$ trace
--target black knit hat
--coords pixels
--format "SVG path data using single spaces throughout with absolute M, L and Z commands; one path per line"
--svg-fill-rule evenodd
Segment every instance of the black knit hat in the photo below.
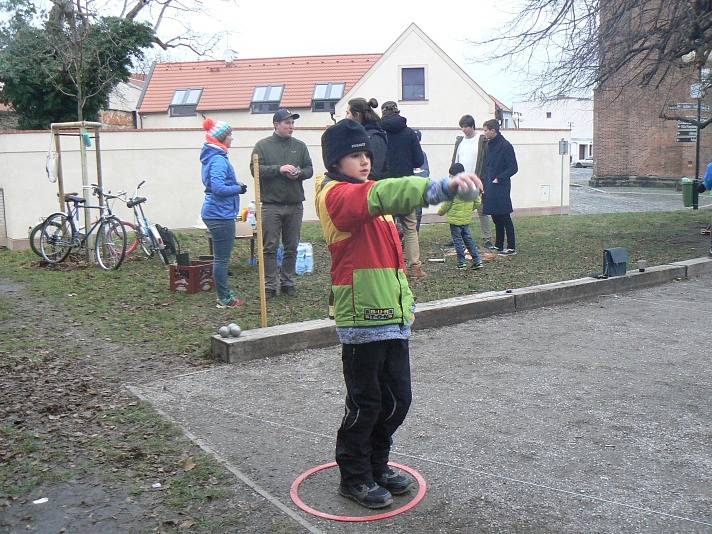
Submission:
M 343 119 L 327 129 L 321 137 L 322 155 L 325 167 L 328 171 L 345 156 L 352 153 L 364 151 L 368 153 L 369 157 L 373 160 L 373 157 L 367 132 L 362 125 L 351 119 Z

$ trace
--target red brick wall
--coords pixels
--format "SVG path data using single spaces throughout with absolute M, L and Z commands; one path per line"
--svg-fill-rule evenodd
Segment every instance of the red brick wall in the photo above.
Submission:
M 676 142 L 677 121 L 660 119 L 660 114 L 664 111 L 669 114 L 680 113 L 667 109 L 670 103 L 697 103 L 690 96 L 690 84 L 696 80 L 694 69 L 683 71 L 674 65 L 658 88 L 654 83 L 645 89 L 631 84 L 625 87 L 623 82 L 629 73 L 624 71 L 594 92 L 594 140 L 595 162 L 593 183 L 603 185 L 676 185 L 682 176 L 693 177 L 695 172 L 695 143 Z M 712 124 L 707 129 L 701 131 L 700 167 L 702 175 L 707 164 L 712 158 Z M 702 101 L 712 107 L 712 98 L 708 97 Z M 689 116 L 694 117 L 697 110 L 691 110 Z
M 110 110 L 108 111 L 105 110 L 100 112 L 100 120 L 103 125 L 108 128 L 134 128 L 134 122 L 133 113 L 125 111 Z

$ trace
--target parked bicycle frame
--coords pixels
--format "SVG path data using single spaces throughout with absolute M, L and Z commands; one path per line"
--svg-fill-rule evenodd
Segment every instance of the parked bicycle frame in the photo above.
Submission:
M 126 199 L 122 198 L 126 205 L 133 210 L 134 220 L 134 229 L 136 236 L 135 244 L 131 246 L 136 249 L 136 243 L 140 245 L 146 256 L 150 257 L 157 253 L 164 264 L 168 264 L 172 262 L 171 254 L 158 229 L 157 225 L 151 224 L 143 209 L 142 204 L 146 202 L 147 198 L 138 196 L 139 189 L 145 184 L 146 180 L 142 180 L 136 188 L 133 197 Z
M 85 234 L 81 232 L 76 221 L 76 216 L 81 204 L 86 203 L 84 198 L 74 194 L 66 194 L 64 199 L 68 206 L 67 212 L 56 212 L 45 219 L 39 236 L 39 250 L 43 258 L 50 264 L 56 264 L 64 261 L 73 249 L 86 247 L 90 235 L 97 229 L 94 251 L 97 262 L 101 268 L 107 270 L 119 268 L 125 256 L 126 246 L 126 231 L 121 221 L 112 214 L 109 206 L 84 206 L 87 208 L 100 210 L 100 217 Z M 102 195 L 107 199 L 115 199 L 119 196 L 104 193 L 95 185 L 94 190 L 94 195 Z

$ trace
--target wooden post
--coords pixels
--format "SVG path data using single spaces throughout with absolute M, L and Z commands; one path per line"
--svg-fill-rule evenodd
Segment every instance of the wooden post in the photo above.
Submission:
M 61 150 L 60 137 L 59 132 L 52 129 L 52 133 L 54 137 L 55 149 L 57 157 L 57 174 L 58 196 L 60 211 L 66 211 L 66 205 L 64 199 L 64 189 L 62 167 Z
M 101 161 L 100 144 L 100 134 L 99 127 L 94 126 L 94 135 L 96 167 L 97 177 L 97 184 L 103 193 L 103 182 Z M 99 205 L 104 207 L 104 200 L 103 194 L 99 196 Z
M 261 315 L 260 323 L 262 328 L 267 326 L 267 309 L 265 285 L 264 259 L 261 208 L 260 181 L 259 158 L 257 154 L 253 154 L 253 172 L 255 188 L 256 220 L 256 227 L 258 250 L 257 255 L 259 278 L 260 309 Z

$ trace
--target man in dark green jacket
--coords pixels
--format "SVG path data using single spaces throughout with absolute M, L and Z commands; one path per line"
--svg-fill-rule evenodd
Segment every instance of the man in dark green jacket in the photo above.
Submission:
M 259 141 L 253 149 L 253 155 L 257 154 L 259 158 L 260 182 L 260 190 L 262 206 L 262 225 L 265 271 L 265 288 L 268 297 L 276 297 L 279 290 L 289 296 L 296 296 L 295 281 L 296 255 L 303 215 L 303 204 L 304 198 L 303 181 L 312 177 L 313 168 L 306 144 L 293 137 L 294 121 L 300 116 L 281 107 L 273 116 L 274 131 L 272 135 Z M 278 276 L 276 252 L 281 238 L 284 249 L 281 272 Z M 254 176 L 254 171 L 251 158 L 250 168 Z

